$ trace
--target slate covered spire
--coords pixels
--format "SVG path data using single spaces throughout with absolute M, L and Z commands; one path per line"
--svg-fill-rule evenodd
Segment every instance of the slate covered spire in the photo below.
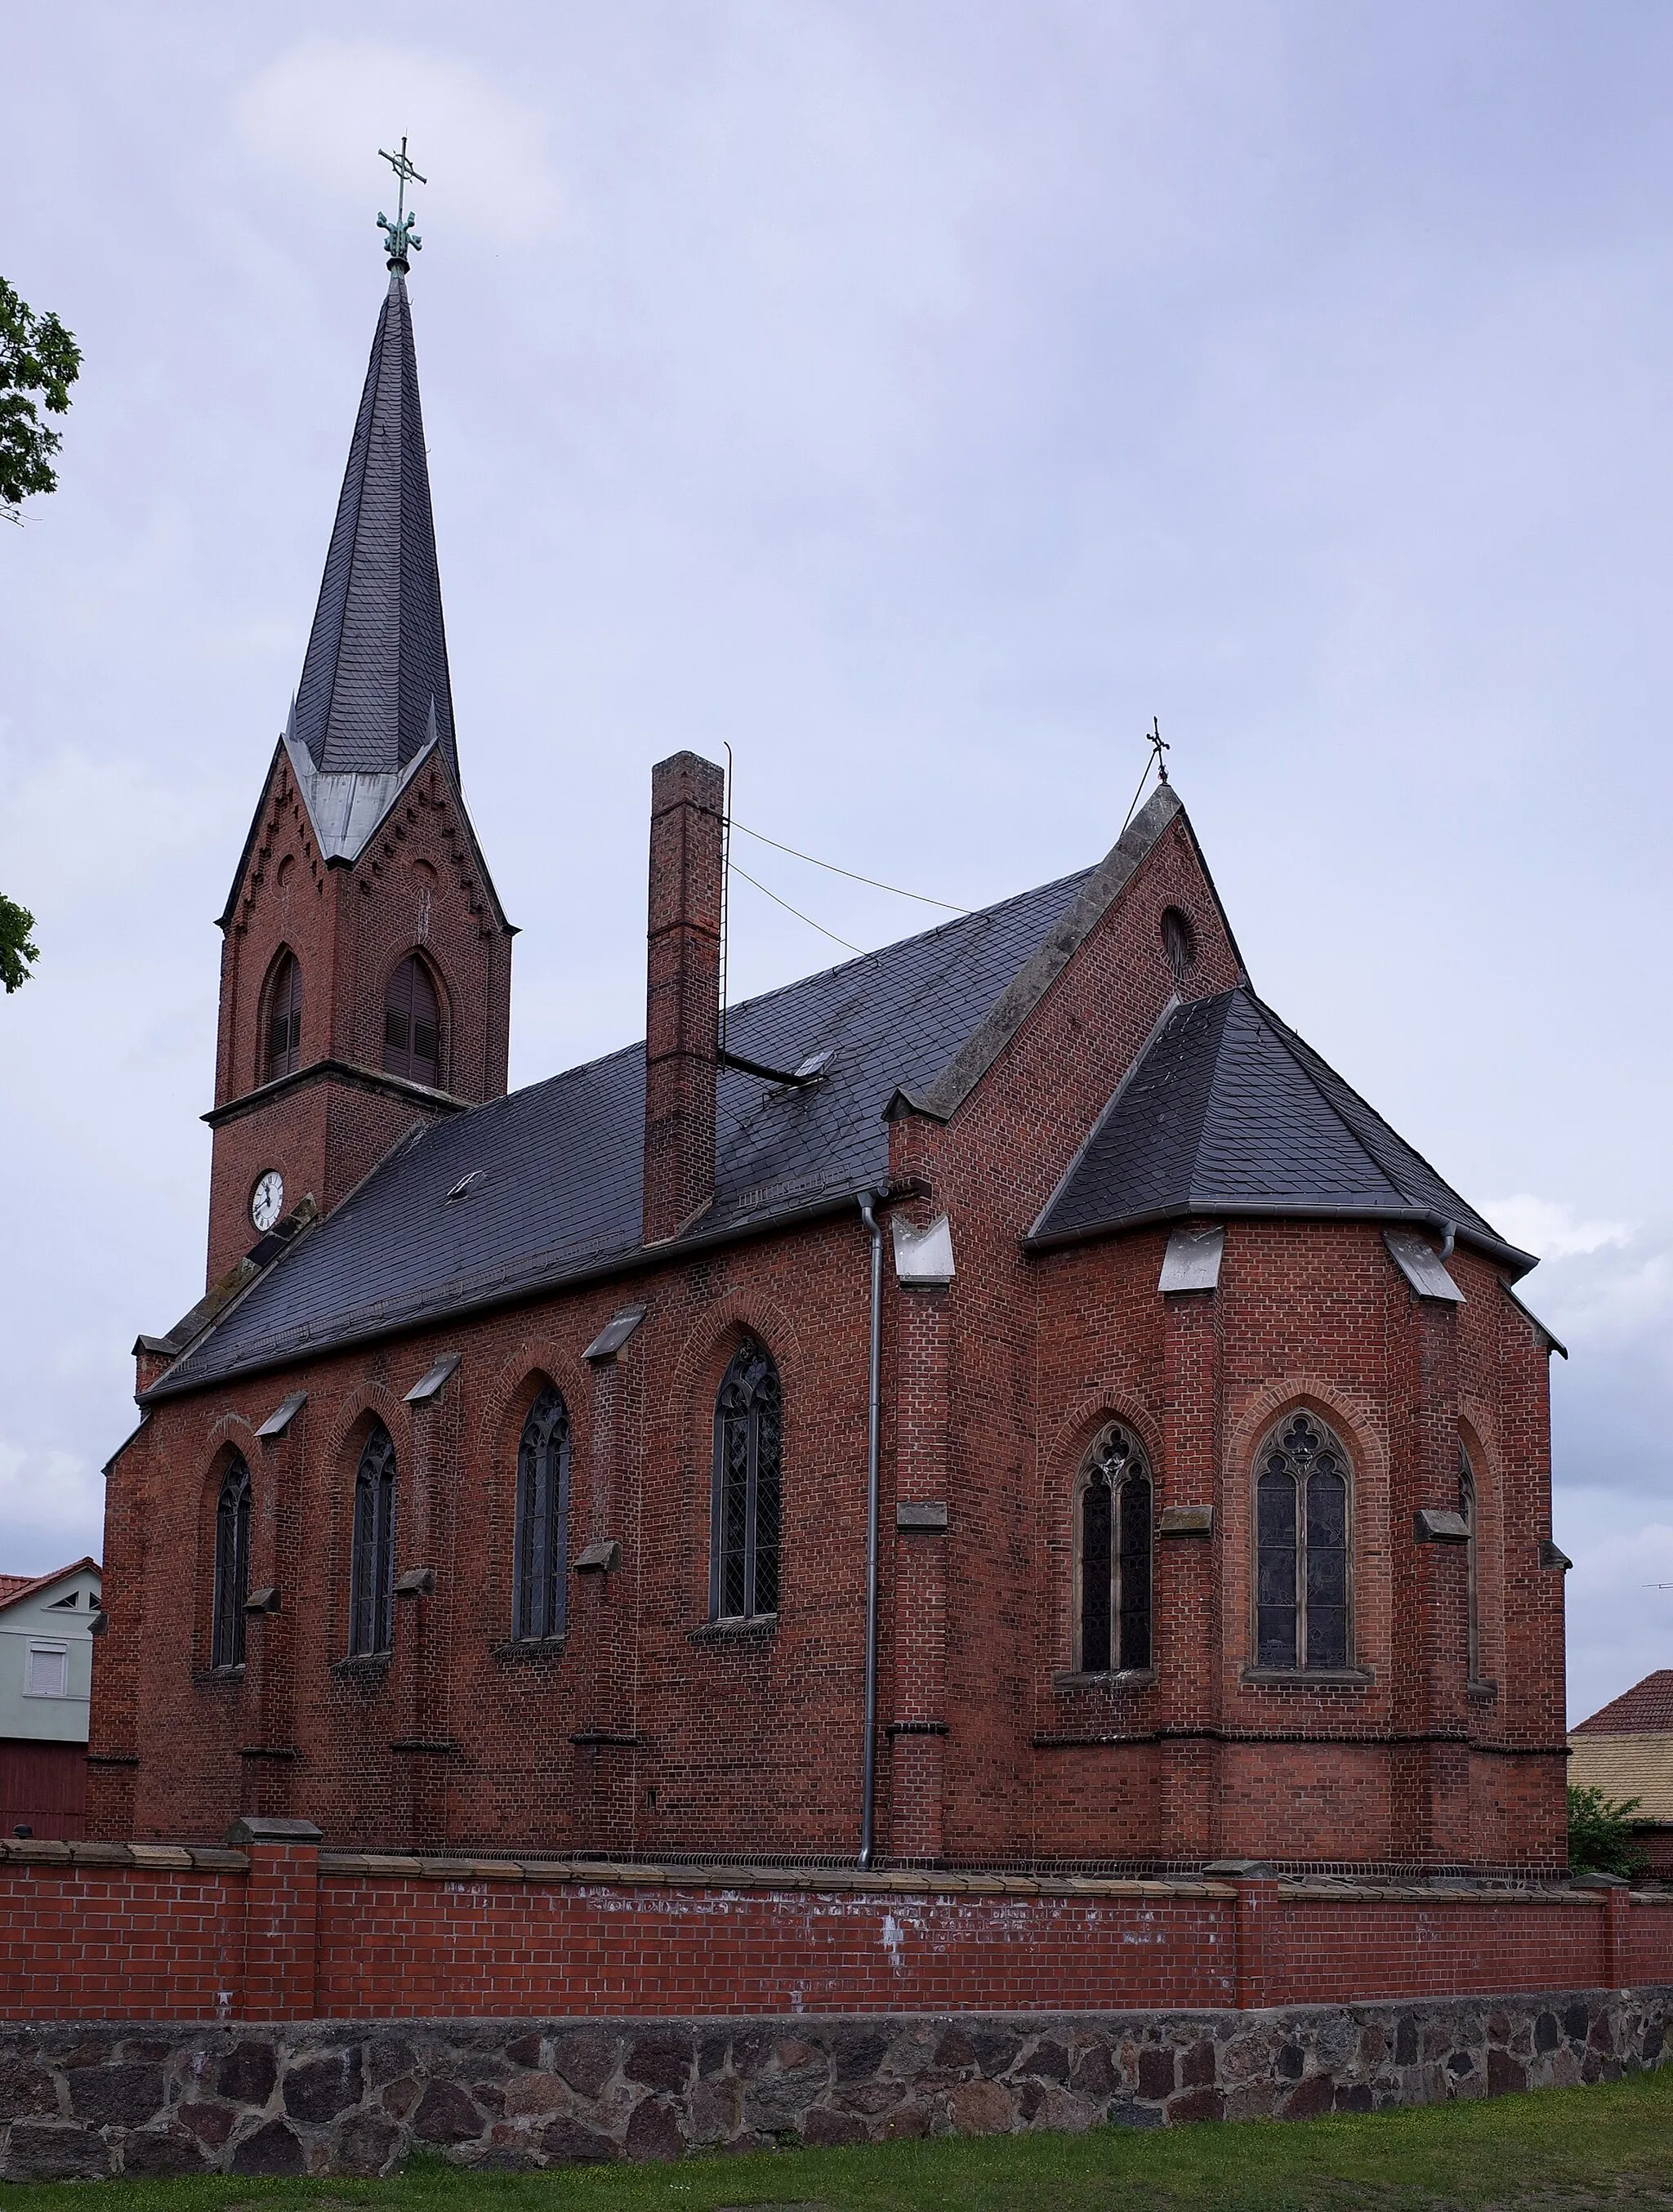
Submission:
M 457 784 L 459 768 L 411 311 L 404 276 L 393 269 L 376 330 L 290 730 L 320 775 L 398 775 L 435 735 Z

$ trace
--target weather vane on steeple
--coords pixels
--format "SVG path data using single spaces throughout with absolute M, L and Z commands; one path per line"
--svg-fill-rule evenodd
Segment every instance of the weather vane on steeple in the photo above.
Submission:
M 389 162 L 398 180 L 398 216 L 392 223 L 381 210 L 377 218 L 378 226 L 386 233 L 389 250 L 387 265 L 391 270 L 405 274 L 409 266 L 409 250 L 422 250 L 422 240 L 412 228 L 417 216 L 405 211 L 405 186 L 409 180 L 428 183 L 428 179 L 417 170 L 407 155 L 407 138 L 404 133 L 398 155 L 380 149 L 380 157 Z

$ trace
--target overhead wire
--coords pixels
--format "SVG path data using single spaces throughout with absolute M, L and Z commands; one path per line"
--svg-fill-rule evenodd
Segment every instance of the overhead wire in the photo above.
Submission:
M 812 856 L 756 831 L 740 822 L 733 821 L 732 826 L 754 839 L 807 863 L 874 888 L 880 889 L 897 896 L 962 915 L 976 911 L 953 902 L 916 893 Z
M 734 873 L 796 918 L 849 951 L 863 957 L 865 949 L 840 936 L 792 905 L 751 876 L 734 861 L 728 864 L 729 872 Z

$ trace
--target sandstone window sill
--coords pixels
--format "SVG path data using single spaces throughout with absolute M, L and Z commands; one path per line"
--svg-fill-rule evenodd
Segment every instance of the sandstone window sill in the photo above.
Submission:
M 566 1635 L 560 1635 L 550 1638 L 509 1639 L 490 1646 L 490 1655 L 496 1663 L 513 1665 L 555 1662 L 563 1656 L 566 1644 Z
M 778 1616 L 775 1613 L 709 1621 L 688 1631 L 688 1640 L 694 1644 L 721 1646 L 760 1644 L 770 1642 L 776 1632 Z
M 1158 1678 L 1156 1669 L 1152 1668 L 1091 1672 L 1069 1671 L 1056 1673 L 1051 1678 L 1054 1692 L 1068 1692 L 1091 1690 L 1138 1691 L 1153 1686 Z
M 1471 1701 L 1484 1704 L 1495 1704 L 1499 1697 L 1499 1685 L 1496 1680 L 1472 1680 L 1467 1683 L 1467 1696 Z
M 202 1687 L 223 1687 L 240 1685 L 245 1678 L 246 1668 L 242 1662 L 236 1665 L 195 1670 L 192 1678 L 194 1685 Z
M 1376 1678 L 1372 1670 L 1360 1668 L 1303 1669 L 1285 1669 L 1244 1667 L 1240 1679 L 1244 1686 L 1310 1689 L 1322 1687 L 1362 1689 L 1373 1686 Z
M 332 1663 L 331 1674 L 338 1679 L 359 1682 L 369 1686 L 380 1686 L 387 1676 L 392 1660 L 392 1652 L 384 1652 L 342 1658 Z

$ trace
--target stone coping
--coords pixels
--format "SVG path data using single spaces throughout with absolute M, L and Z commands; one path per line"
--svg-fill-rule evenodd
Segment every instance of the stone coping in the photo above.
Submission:
M 627 1887 L 945 1898 L 981 1897 L 1126 1898 L 1158 1900 L 1233 1899 L 1238 1886 L 1228 1881 L 1043 1875 L 926 1869 L 865 1872 L 852 1869 L 759 1864 L 690 1865 L 383 1853 L 320 1849 L 318 1865 L 322 1876 Z M 1337 1876 L 1287 1877 L 1276 1881 L 1281 1900 L 1566 1905 L 1602 1909 L 1609 1892 L 1565 1887 L 1479 1887 L 1462 1882 L 1358 1881 Z M 247 1850 L 198 1844 L 125 1844 L 46 1839 L 0 1839 L 0 1863 L 247 1874 L 251 1860 Z M 1634 1904 L 1673 1906 L 1673 1891 L 1633 1893 Z

